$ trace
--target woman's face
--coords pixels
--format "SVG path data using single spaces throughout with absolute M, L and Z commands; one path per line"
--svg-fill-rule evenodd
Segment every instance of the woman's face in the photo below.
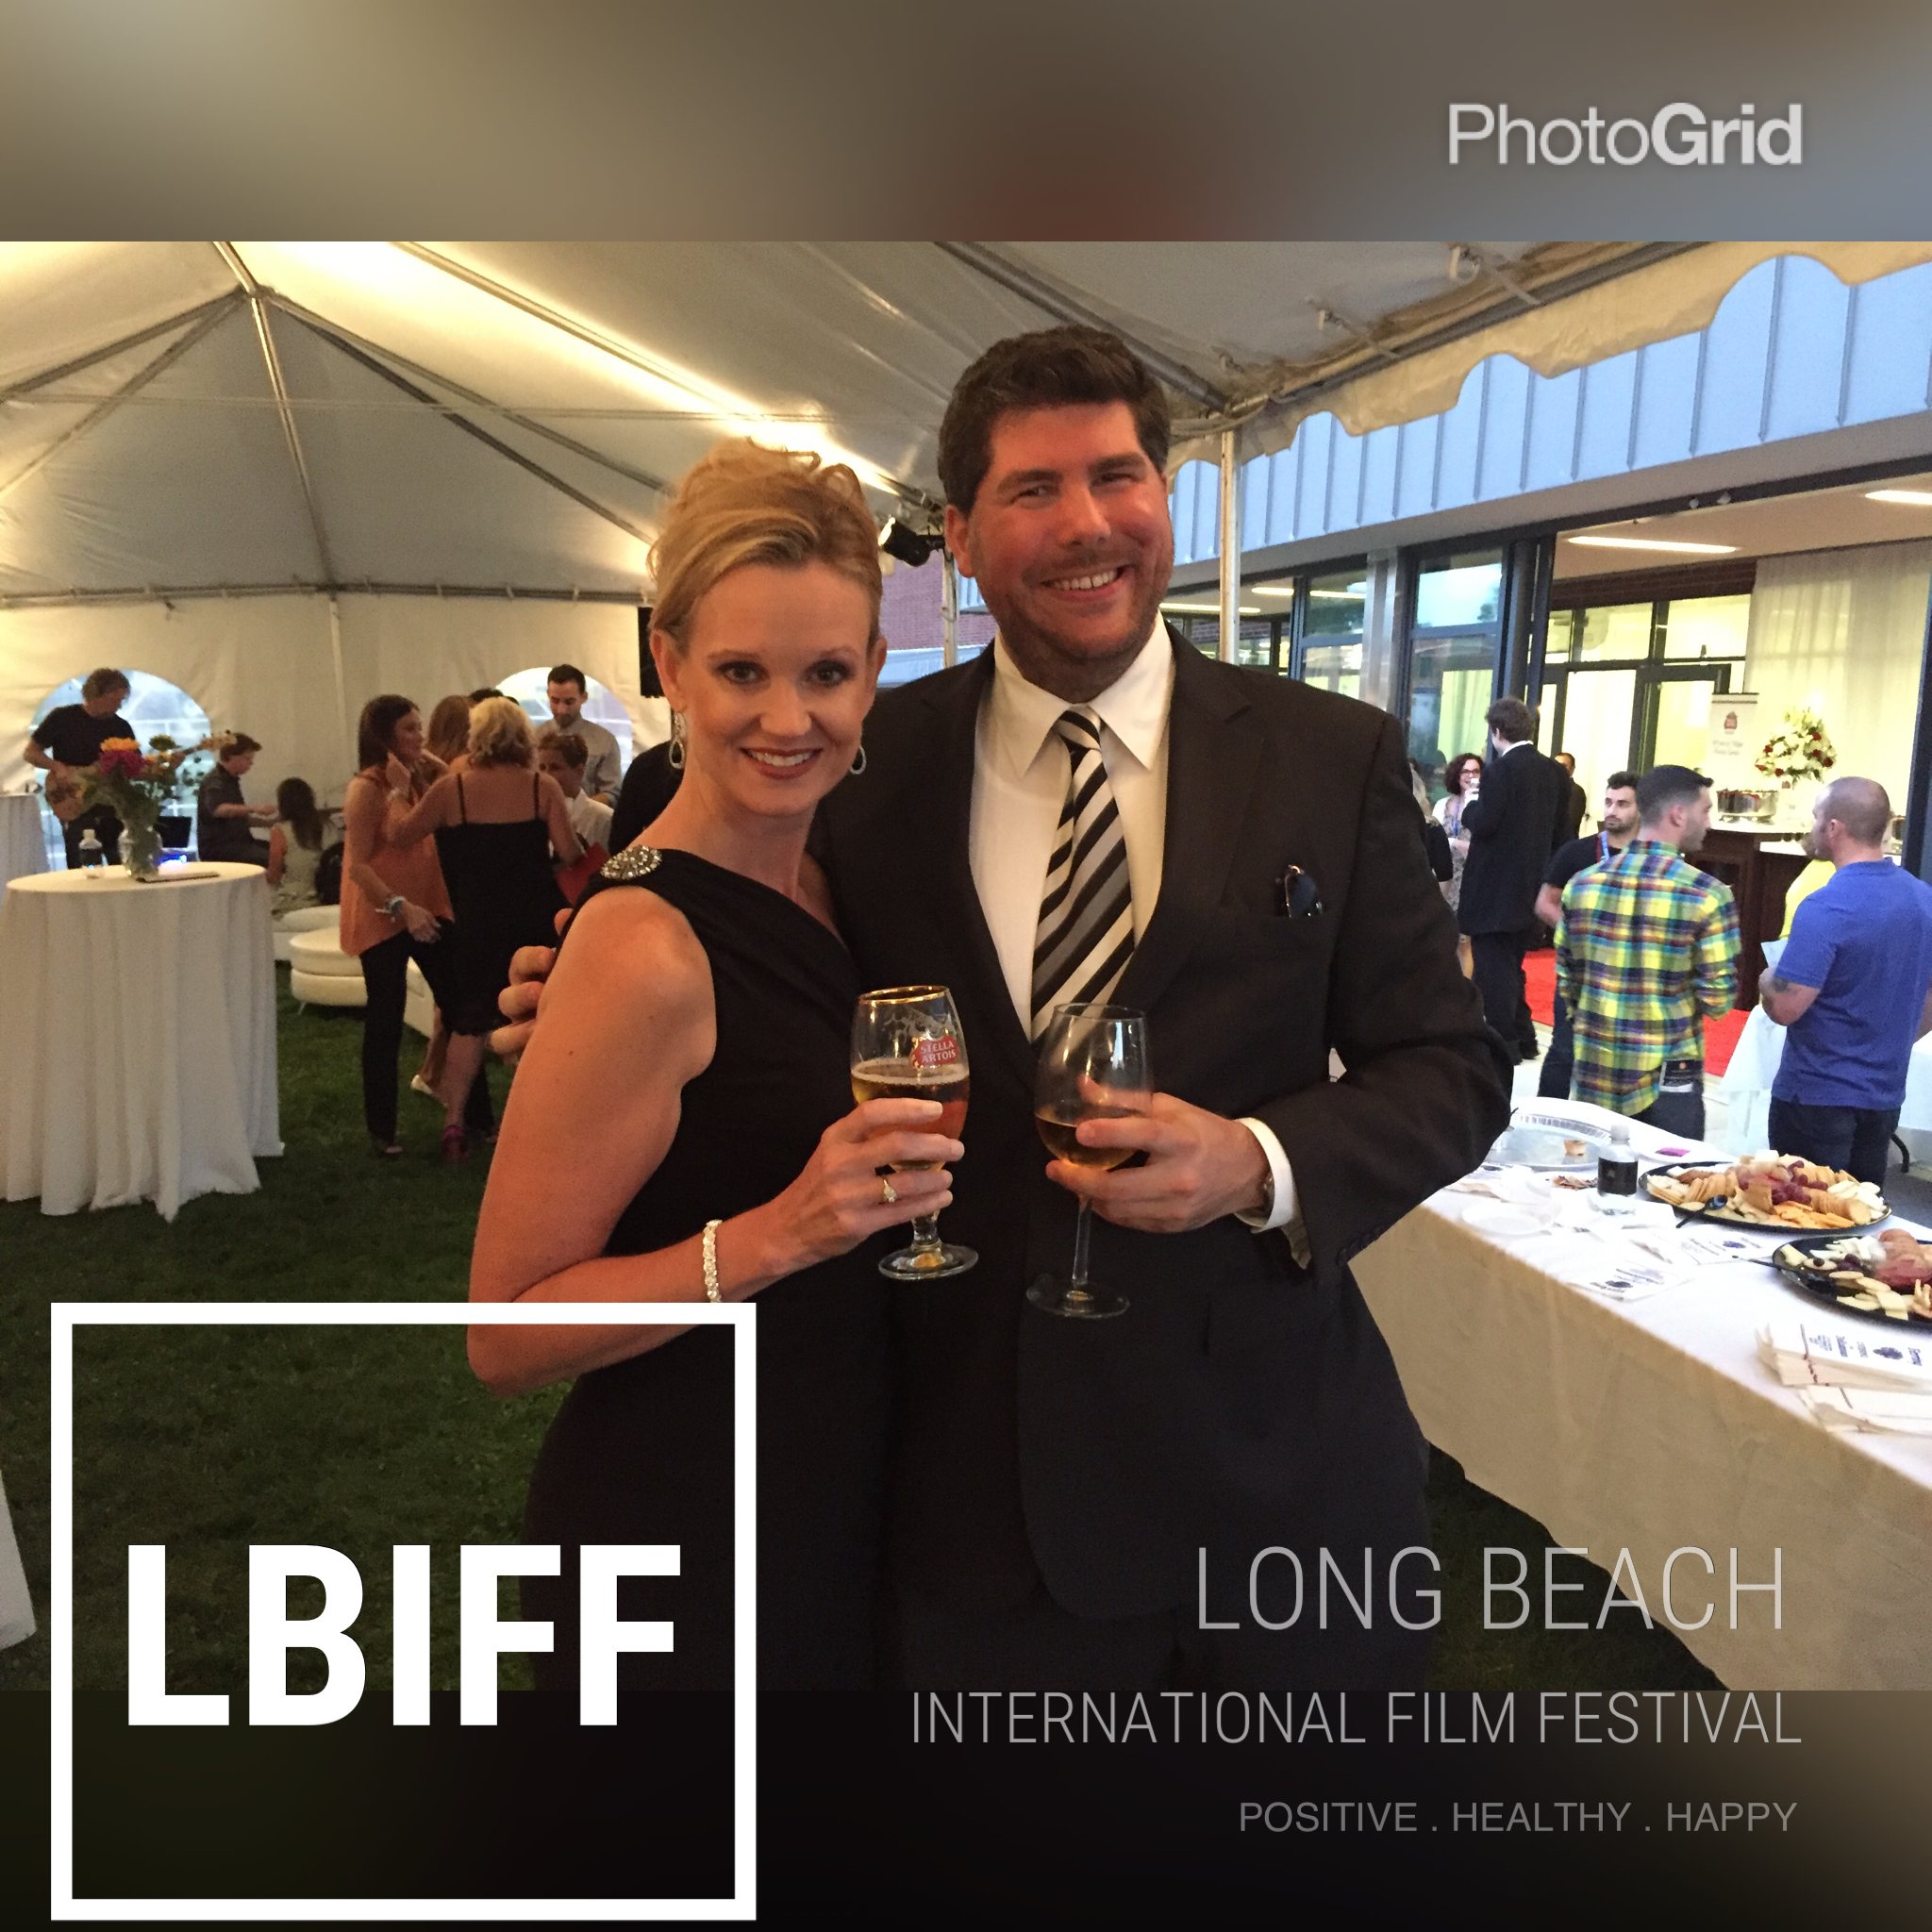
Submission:
M 694 607 L 682 655 L 664 633 L 653 632 L 653 649 L 668 700 L 684 717 L 687 734 L 687 785 L 693 776 L 719 801 L 764 817 L 807 816 L 851 767 L 884 658 L 884 640 L 871 640 L 871 603 L 860 586 L 822 562 L 794 567 L 747 565 L 724 576 Z
M 422 756 L 425 735 L 421 713 L 412 708 L 394 724 L 391 736 L 391 746 L 396 755 L 406 763 L 412 763 Z
M 1481 758 L 1472 758 L 1465 761 L 1460 770 L 1457 782 L 1458 794 L 1466 792 L 1470 786 L 1479 782 L 1483 768 Z

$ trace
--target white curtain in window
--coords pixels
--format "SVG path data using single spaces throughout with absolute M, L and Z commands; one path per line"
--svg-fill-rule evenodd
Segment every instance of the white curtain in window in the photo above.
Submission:
M 1759 723 L 1768 737 L 1788 708 L 1809 708 L 1822 718 L 1839 754 L 1833 775 L 1857 774 L 1878 779 L 1900 811 L 1905 808 L 1926 632 L 1928 588 L 1932 588 L 1932 543 L 1911 542 L 1765 558 L 1758 564 L 1751 604 L 1743 689 L 1760 693 Z

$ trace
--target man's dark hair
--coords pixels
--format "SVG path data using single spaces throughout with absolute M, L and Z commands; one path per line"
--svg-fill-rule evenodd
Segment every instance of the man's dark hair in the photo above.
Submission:
M 1646 825 L 1654 824 L 1668 810 L 1676 805 L 1694 806 L 1701 794 L 1713 781 L 1687 765 L 1665 764 L 1655 767 L 1643 774 L 1637 784 L 1636 792 L 1641 823 Z
M 491 698 L 500 697 L 505 694 L 496 687 L 483 687 L 467 693 L 469 702 L 474 706 Z
M 93 670 L 83 683 L 81 695 L 84 701 L 92 701 L 106 695 L 112 691 L 119 691 L 125 697 L 131 690 L 127 675 L 116 667 L 105 666 Z
M 1574 778 L 1575 766 L 1574 756 L 1567 751 L 1558 751 L 1553 755 L 1555 761 L 1565 766 Z
M 227 737 L 219 755 L 221 760 L 258 752 L 262 748 L 260 743 L 245 733 L 230 733 Z
M 552 748 L 572 767 L 582 770 L 588 763 L 588 747 L 583 738 L 575 732 L 563 732 L 553 726 L 541 730 L 536 739 L 536 747 L 539 753 Z
M 969 515 L 991 464 L 992 427 L 1007 413 L 1079 405 L 1126 403 L 1133 415 L 1138 443 L 1157 471 L 1164 473 L 1170 442 L 1170 411 L 1160 386 L 1125 343 L 1107 331 L 1083 325 L 1068 325 L 1001 340 L 980 356 L 957 381 L 939 432 L 938 471 L 949 505 Z
M 588 694 L 588 682 L 584 673 L 575 665 L 565 662 L 553 667 L 548 674 L 547 683 L 575 683 L 581 694 Z
M 1512 743 L 1533 739 L 1535 728 L 1535 715 L 1523 700 L 1513 697 L 1505 697 L 1495 701 L 1485 713 L 1485 722 L 1501 739 Z
M 1636 791 L 1640 783 L 1640 774 L 1631 770 L 1623 770 L 1611 774 L 1606 781 L 1606 791 L 1625 789 Z

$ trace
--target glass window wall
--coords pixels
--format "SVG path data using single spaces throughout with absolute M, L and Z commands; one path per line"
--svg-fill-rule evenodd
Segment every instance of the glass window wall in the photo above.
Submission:
M 1484 715 L 1492 700 L 1499 649 L 1503 564 L 1499 551 L 1425 562 L 1418 573 L 1410 649 L 1408 746 L 1439 796 L 1446 761 L 1463 752 L 1482 752 L 1486 732 Z

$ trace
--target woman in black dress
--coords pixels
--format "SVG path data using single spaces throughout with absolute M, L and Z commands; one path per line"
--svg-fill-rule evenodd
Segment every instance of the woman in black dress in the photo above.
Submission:
M 544 1019 L 520 1068 L 478 1226 L 472 1300 L 685 1302 L 758 1295 L 758 1661 L 766 1689 L 864 1689 L 869 1683 L 885 1419 L 884 1285 L 858 1244 L 951 1199 L 943 1168 L 879 1176 L 888 1162 L 957 1159 L 959 1143 L 927 1131 L 939 1106 L 902 1099 L 850 1106 L 849 1031 L 858 986 L 805 838 L 818 800 L 852 770 L 883 657 L 875 529 L 850 470 L 739 441 L 718 448 L 687 477 L 657 547 L 653 649 L 677 723 L 686 775 L 674 800 L 586 893 L 544 993 Z M 620 1682 L 667 1690 L 720 1689 L 730 1682 L 732 1335 L 724 1327 L 475 1325 L 470 1357 L 486 1385 L 505 1395 L 577 1378 L 539 1455 L 524 1541 L 563 1545 L 560 1577 L 525 1580 L 525 1615 L 553 1622 L 557 1649 L 536 1658 L 540 1681 L 575 1688 L 577 1543 L 677 1543 L 679 1576 L 620 1586 L 620 1618 L 676 1616 L 675 1650 L 624 1657 Z
M 544 944 L 554 937 L 556 913 L 565 905 L 551 861 L 552 846 L 566 864 L 575 863 L 581 849 L 569 822 L 568 804 L 555 780 L 536 771 L 534 740 L 527 716 L 515 701 L 499 697 L 478 703 L 471 711 L 465 768 L 439 778 L 391 832 L 391 842 L 406 847 L 433 833 L 455 924 L 445 942 L 449 948 L 447 1002 L 441 1010 L 448 1040 L 439 1094 L 447 1111 L 441 1149 L 446 1159 L 460 1160 L 468 1151 L 464 1114 L 474 1082 L 481 1078 L 487 1035 L 499 1024 L 496 998 L 508 983 L 511 956 L 520 946 Z

